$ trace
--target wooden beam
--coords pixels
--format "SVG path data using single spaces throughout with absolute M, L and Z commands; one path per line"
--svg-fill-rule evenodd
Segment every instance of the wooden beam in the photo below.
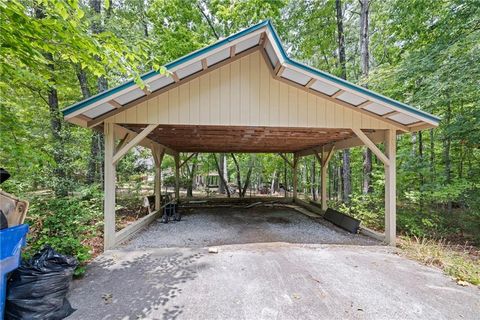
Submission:
M 236 45 L 234 45 L 230 47 L 230 58 L 233 58 L 234 57 L 236 53 L 235 54 L 236 50 Z
M 394 130 L 389 129 L 386 134 L 385 145 L 385 150 L 389 161 L 389 165 L 385 165 L 385 239 L 388 245 L 395 246 L 396 238 L 396 135 Z
M 89 121 L 90 121 L 93 119 L 83 114 L 80 114 L 76 116 L 76 117 L 88 122 Z
M 159 210 L 161 206 L 161 166 L 164 156 L 165 152 L 165 148 L 159 148 L 153 145 L 151 149 L 155 164 L 155 183 L 154 187 L 155 191 L 155 211 Z
M 150 125 L 149 125 L 141 132 L 132 139 L 116 153 L 115 154 L 112 159 L 114 164 L 115 164 L 133 147 L 137 145 L 141 141 L 149 135 L 158 125 L 159 124 L 152 124 Z
M 326 148 L 322 148 L 322 166 L 327 166 L 332 157 L 335 149 L 335 145 L 332 145 L 329 150 L 327 155 L 325 157 L 324 154 L 324 149 Z
M 336 99 L 337 97 L 345 92 L 345 91 L 341 89 L 339 90 L 329 97 Z
M 205 58 L 201 60 L 202 68 L 204 70 L 206 70 L 208 67 L 207 59 Z
M 180 168 L 184 166 L 182 165 L 185 165 L 188 161 L 189 160 L 198 153 L 193 153 L 189 155 L 184 161 L 180 163 Z
M 146 227 L 148 225 L 162 216 L 162 210 L 156 210 L 149 214 L 140 218 L 119 231 L 115 235 L 115 245 L 119 245 L 129 239 L 139 231 Z
M 117 101 L 112 99 L 113 100 L 108 101 L 108 105 L 109 104 L 117 109 L 121 108 L 124 106 L 118 102 Z
M 391 163 L 390 162 L 388 158 L 375 144 L 375 143 L 370 140 L 361 129 L 352 129 L 354 132 L 358 137 L 371 151 L 387 166 Z
M 362 109 L 372 104 L 373 104 L 373 102 L 368 100 L 364 102 L 363 102 L 355 107 L 358 107 L 356 108 Z
M 131 134 L 127 132 L 126 134 L 125 132 L 124 138 L 122 138 L 115 148 L 115 153 L 123 147 L 128 141 L 131 135 Z
M 318 79 L 312 78 L 307 82 L 307 84 L 305 86 L 306 89 L 309 89 L 317 80 Z
M 262 47 L 264 46 L 266 39 L 267 38 L 265 33 L 262 33 L 260 36 L 259 42 L 259 46 Z
M 170 73 L 175 82 L 177 83 L 181 80 L 180 79 L 177 74 L 176 72 L 172 72 Z
M 410 132 L 416 132 L 428 129 L 436 128 L 438 126 L 435 126 L 431 124 L 423 122 L 422 123 L 421 125 L 417 125 L 419 124 L 410 127 Z
M 236 55 L 231 59 L 227 59 L 215 64 L 204 70 L 197 72 L 192 75 L 182 79 L 178 82 L 175 82 L 161 89 L 154 91 L 148 96 L 144 96 L 137 99 L 126 104 L 120 109 L 111 110 L 111 111 L 92 120 L 87 123 L 87 127 L 91 128 L 96 126 L 101 123 L 105 120 L 119 113 L 129 109 L 148 100 L 160 95 L 170 90 L 199 77 L 217 69 L 218 69 L 227 64 L 240 59 L 259 50 L 259 46 L 255 46 L 240 53 Z
M 401 114 L 401 112 L 397 111 L 393 111 L 382 115 L 383 118 L 387 118 L 394 115 Z
M 281 73 L 282 75 L 284 68 L 285 70 L 285 66 L 281 65 L 280 66 L 278 69 L 278 70 L 275 71 L 276 76 L 279 78 L 281 78 Z
M 149 91 L 149 89 L 145 86 L 142 90 L 145 94 L 146 95 L 148 96 L 149 95 L 153 92 Z
M 105 156 L 104 169 L 105 176 L 104 177 L 104 250 L 111 249 L 115 244 L 115 202 L 116 204 L 115 194 L 116 168 L 113 160 L 115 145 L 114 123 L 104 123 L 104 138 L 105 136 L 104 152 Z
M 294 165 L 295 164 L 291 164 L 293 163 L 286 157 L 287 156 L 281 153 L 278 153 L 278 155 L 284 159 L 289 165 L 292 169 Z
M 278 61 L 273 70 L 274 75 L 277 76 L 281 67 L 282 67 L 282 64 Z
M 155 146 L 159 148 L 164 148 L 166 153 L 173 156 L 178 153 L 177 151 L 173 149 L 159 143 L 148 138 L 145 138 L 138 144 L 146 148 L 152 148 L 152 146 Z M 115 124 L 114 123 L 115 132 L 116 134 L 121 135 L 125 135 L 126 133 L 130 133 L 133 137 L 139 134 L 136 132 L 119 125 Z

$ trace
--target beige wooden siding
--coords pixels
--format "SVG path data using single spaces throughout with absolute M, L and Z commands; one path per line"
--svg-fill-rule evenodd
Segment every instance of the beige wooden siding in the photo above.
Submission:
M 158 96 L 114 116 L 112 120 L 117 123 L 173 124 L 228 125 L 255 126 L 276 126 L 334 128 L 350 128 L 383 129 L 393 128 L 392 126 L 375 118 L 355 111 L 277 80 L 272 77 L 261 54 L 257 51 L 251 54 L 170 90 Z

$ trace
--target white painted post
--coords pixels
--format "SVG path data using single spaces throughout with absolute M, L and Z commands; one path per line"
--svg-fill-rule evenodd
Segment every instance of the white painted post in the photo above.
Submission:
M 104 176 L 105 174 L 104 183 L 104 250 L 111 249 L 115 244 L 115 203 L 116 167 L 113 162 L 113 158 L 115 150 L 115 145 L 114 124 L 109 122 L 104 122 L 105 151 L 105 165 Z
M 159 148 L 153 147 L 152 146 L 152 151 L 154 159 L 155 165 L 155 211 L 159 210 L 161 206 L 161 166 L 163 159 L 164 155 L 164 151 L 163 149 L 159 150 Z
M 388 244 L 395 247 L 396 237 L 396 129 L 390 129 L 386 131 L 385 142 L 385 153 L 389 160 L 389 165 L 385 165 L 385 239 Z

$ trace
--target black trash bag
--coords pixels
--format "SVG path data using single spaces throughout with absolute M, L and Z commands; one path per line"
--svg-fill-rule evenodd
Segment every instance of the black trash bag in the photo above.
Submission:
M 63 319 L 71 314 L 75 311 L 66 298 L 73 275 L 73 273 L 78 264 L 75 258 L 62 255 L 58 253 L 49 246 L 45 246 L 41 251 L 36 254 L 29 260 L 21 263 L 20 267 L 13 272 L 7 286 L 7 292 L 5 310 L 5 319 L 9 320 L 14 319 L 35 319 L 56 320 Z

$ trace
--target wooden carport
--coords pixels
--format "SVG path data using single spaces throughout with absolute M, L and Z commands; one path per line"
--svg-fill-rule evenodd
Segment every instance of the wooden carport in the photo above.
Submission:
M 395 245 L 396 213 L 396 135 L 438 126 L 439 119 L 431 115 L 288 58 L 272 25 L 265 21 L 166 65 L 169 75 L 163 75 L 153 71 L 141 77 L 146 86 L 142 88 L 131 81 L 76 104 L 64 110 L 65 120 L 90 128 L 103 128 L 105 136 L 105 249 L 111 248 L 156 218 L 160 212 L 154 212 L 119 232 L 115 233 L 115 165 L 135 145 L 140 144 L 151 149 L 156 164 L 156 208 L 160 207 L 161 162 L 165 153 L 174 156 L 176 167 L 176 197 L 179 197 L 178 171 L 181 165 L 179 156 L 180 152 L 252 152 L 293 154 L 293 161 L 288 161 L 293 169 L 293 201 L 297 199 L 296 172 L 298 161 L 301 156 L 316 155 L 321 165 L 322 209 L 326 211 L 326 176 L 328 163 L 334 151 L 365 145 L 382 161 L 385 167 L 385 242 Z M 378 143 L 384 143 L 383 151 L 378 147 Z

